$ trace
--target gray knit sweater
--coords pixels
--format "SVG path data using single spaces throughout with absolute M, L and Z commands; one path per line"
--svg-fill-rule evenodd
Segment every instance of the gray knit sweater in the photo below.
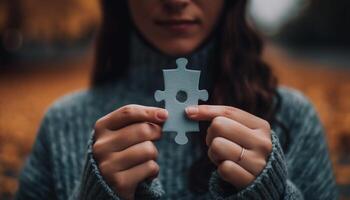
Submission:
M 72 199 L 120 199 L 117 192 L 109 186 L 101 175 L 97 164 L 93 156 L 91 146 L 93 142 L 93 127 L 96 120 L 108 113 L 126 104 L 140 104 L 150 106 L 162 106 L 153 100 L 153 92 L 163 86 L 161 67 L 175 67 L 175 60 L 160 54 L 147 46 L 138 38 L 133 36 L 131 42 L 131 66 L 127 76 L 117 82 L 109 85 L 75 93 L 64 97 L 54 104 L 48 111 L 43 120 L 31 153 L 20 176 L 20 185 L 15 199 L 57 199 L 61 200 Z M 289 140 L 280 126 L 272 124 L 272 137 L 273 149 L 266 166 L 253 183 L 239 192 L 234 187 L 222 180 L 216 171 L 212 172 L 209 182 L 209 191 L 201 194 L 191 192 L 188 188 L 188 171 L 193 162 L 197 160 L 203 153 L 200 147 L 199 134 L 193 133 L 189 134 L 189 143 L 181 146 L 174 143 L 174 134 L 166 133 L 156 144 L 159 151 L 158 163 L 160 167 L 159 177 L 150 182 L 141 182 L 136 192 L 136 199 L 309 199 L 337 199 L 337 193 L 322 126 L 313 107 L 305 97 L 295 90 L 279 87 L 278 92 L 281 97 L 281 105 L 276 117 L 289 129 Z M 206 66 L 208 56 L 212 45 L 209 43 L 192 55 L 188 56 L 190 68 L 202 70 L 200 88 L 210 87 L 210 80 Z M 280 145 L 288 142 L 288 151 L 284 153 Z

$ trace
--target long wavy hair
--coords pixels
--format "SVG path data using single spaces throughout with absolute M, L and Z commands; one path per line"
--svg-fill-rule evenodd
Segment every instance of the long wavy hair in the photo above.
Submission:
M 268 65 L 264 63 L 261 57 L 263 46 L 262 40 L 246 20 L 246 12 L 247 0 L 226 0 L 224 10 L 212 37 L 217 37 L 215 46 L 216 50 L 209 63 L 213 76 L 214 82 L 213 87 L 210 91 L 210 95 L 209 104 L 226 105 L 237 107 L 251 113 L 264 119 L 271 123 L 275 122 L 275 115 L 278 103 L 274 103 L 274 99 L 277 95 L 277 81 Z M 129 47 L 128 39 L 133 25 L 132 24 L 126 0 L 101 0 L 103 18 L 98 37 L 96 49 L 95 65 L 92 76 L 92 87 L 99 86 L 118 79 L 122 77 L 126 71 L 129 61 L 128 51 Z M 207 148 L 204 141 L 206 128 L 207 124 L 201 124 L 203 155 L 198 161 L 194 162 L 189 174 L 189 185 L 191 189 L 196 192 L 203 192 L 208 190 L 208 180 L 215 167 L 209 160 L 206 154 Z

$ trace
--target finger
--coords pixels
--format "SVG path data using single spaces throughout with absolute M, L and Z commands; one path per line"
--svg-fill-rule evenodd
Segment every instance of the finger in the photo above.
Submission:
M 225 117 L 218 117 L 214 118 L 207 130 L 206 143 L 209 147 L 214 138 L 217 137 L 222 137 L 232 141 L 246 148 L 247 149 L 253 149 L 255 145 L 258 141 L 262 140 L 260 136 L 258 134 L 254 134 L 253 130 L 233 120 L 229 119 Z
M 200 106 L 195 106 L 187 107 L 186 110 L 187 115 L 190 119 L 202 121 L 210 121 L 216 117 L 221 116 L 223 116 L 236 121 L 252 129 L 254 129 L 269 128 L 269 124 L 264 120 L 238 108 L 227 106 L 205 105 L 198 105 Z
M 162 124 L 168 117 L 168 113 L 165 109 L 153 107 L 149 107 L 138 105 L 128 105 L 120 108 L 108 114 L 97 121 L 96 124 L 95 129 L 102 129 L 106 128 L 112 130 L 117 130 L 128 125 L 139 122 L 149 122 L 158 124 Z
M 242 147 L 237 144 L 230 141 L 224 138 L 220 137 L 215 137 L 208 150 L 208 154 L 211 161 L 215 163 L 217 165 L 221 163 L 222 161 L 226 160 L 230 160 L 238 163 Z M 245 155 L 249 152 L 245 151 Z
M 146 179 L 150 177 L 155 177 L 158 175 L 159 171 L 159 167 L 157 163 L 155 161 L 151 160 L 136 166 L 130 169 L 121 172 L 115 173 L 113 181 L 113 185 L 115 185 L 117 193 L 119 193 L 125 198 L 124 196 L 131 197 L 129 196 L 133 197 L 136 188 L 139 183 Z
M 257 176 L 262 170 L 266 164 L 265 158 L 262 156 L 260 156 L 253 151 L 249 150 L 245 150 L 242 156 L 240 160 L 240 158 L 243 148 L 237 144 L 226 139 L 221 137 L 215 137 L 211 145 L 208 150 L 208 155 L 212 162 L 218 165 L 225 160 L 229 160 L 235 162 L 247 171 L 251 173 L 252 175 Z
M 235 162 L 226 160 L 221 163 L 218 167 L 218 172 L 222 179 L 230 183 L 236 187 L 237 189 L 241 189 L 246 187 L 251 183 L 254 181 L 255 177 L 236 163 Z
M 108 158 L 105 161 L 101 162 L 99 166 L 101 171 L 105 174 L 109 174 L 113 173 L 117 171 L 121 171 L 129 169 L 135 166 L 150 160 L 156 160 L 158 155 L 158 151 L 153 142 L 147 141 L 140 143 L 133 146 L 123 151 L 110 154 Z
M 121 151 L 133 145 L 146 141 L 152 141 L 160 139 L 162 131 L 162 129 L 159 125 L 152 123 L 137 123 L 127 126 L 116 131 L 111 131 L 107 130 L 107 134 L 97 140 L 94 144 L 94 155 L 103 159 L 102 156 L 109 152 L 116 152 Z

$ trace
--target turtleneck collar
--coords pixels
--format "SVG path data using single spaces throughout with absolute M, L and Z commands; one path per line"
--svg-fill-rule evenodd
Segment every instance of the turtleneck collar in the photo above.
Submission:
M 151 93 L 158 89 L 164 89 L 164 81 L 163 76 L 162 69 L 169 69 L 177 67 L 175 62 L 178 57 L 169 56 L 158 51 L 145 42 L 137 33 L 132 33 L 130 39 L 130 56 L 129 69 L 127 77 L 128 82 L 134 86 L 139 90 L 144 90 L 144 92 Z M 201 71 L 201 76 L 199 88 L 202 89 L 210 89 L 208 88 L 211 84 L 211 81 L 208 63 L 210 55 L 214 47 L 213 38 L 209 41 L 208 41 L 193 53 L 189 55 L 181 56 L 188 59 L 189 63 L 188 62 L 187 68 Z

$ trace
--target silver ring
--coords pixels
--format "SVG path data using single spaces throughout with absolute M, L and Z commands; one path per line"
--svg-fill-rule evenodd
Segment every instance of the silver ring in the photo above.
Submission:
M 237 162 L 239 162 L 243 159 L 246 149 L 242 147 L 242 149 L 239 157 Z

